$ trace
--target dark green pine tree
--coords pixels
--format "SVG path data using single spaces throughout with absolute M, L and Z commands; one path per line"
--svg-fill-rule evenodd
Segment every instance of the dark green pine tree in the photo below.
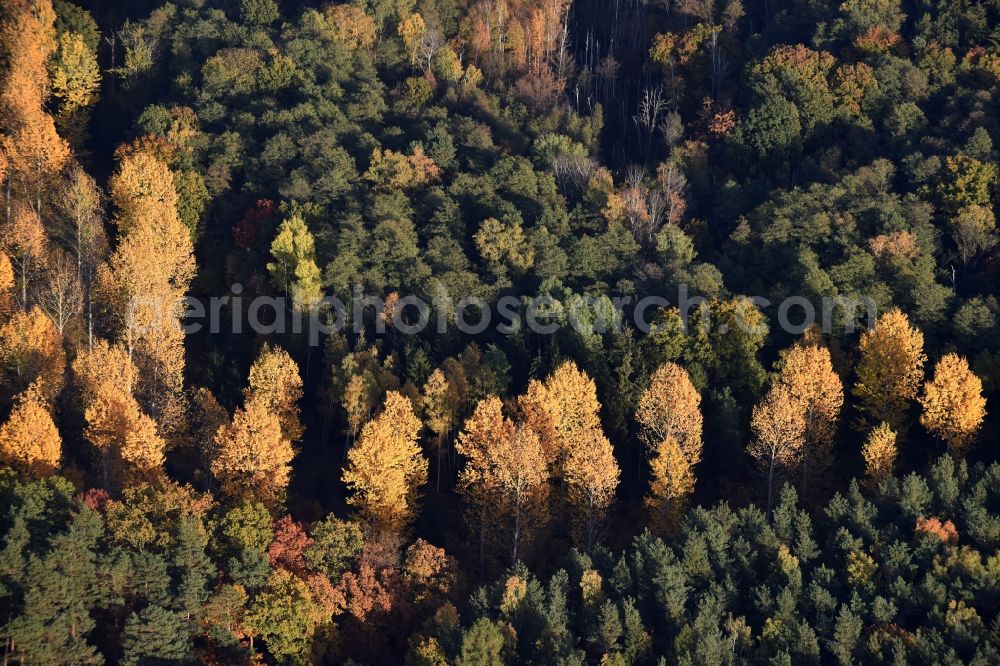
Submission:
M 192 634 L 201 616 L 203 606 L 209 595 L 209 582 L 215 574 L 215 567 L 206 553 L 207 534 L 200 520 L 193 516 L 184 516 L 179 520 L 175 546 L 173 550 L 172 573 L 175 581 L 174 608 L 190 626 Z
M 151 605 L 129 616 L 122 632 L 122 642 L 123 654 L 121 662 L 122 666 L 169 666 L 189 663 L 191 658 L 191 643 L 186 624 L 182 615 L 158 605 Z
M 24 594 L 22 611 L 7 626 L 11 656 L 27 664 L 96 664 L 104 662 L 95 647 L 88 642 L 88 636 L 96 624 L 90 614 L 96 603 L 96 550 L 98 541 L 103 534 L 102 517 L 83 506 L 72 519 L 67 532 L 52 538 L 50 551 L 42 556 L 29 556 L 23 584 Z

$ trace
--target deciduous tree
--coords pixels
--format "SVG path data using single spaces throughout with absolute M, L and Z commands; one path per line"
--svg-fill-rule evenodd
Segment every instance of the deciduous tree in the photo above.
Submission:
M 636 419 L 642 428 L 640 436 L 651 451 L 660 449 L 665 440 L 672 438 L 675 446 L 679 446 L 691 468 L 701 459 L 703 419 L 700 410 L 701 396 L 693 385 L 686 370 L 675 363 L 667 362 L 660 366 L 652 375 L 649 385 L 639 398 L 636 413 Z
M 0 456 L 4 463 L 12 466 L 36 478 L 53 474 L 59 466 L 62 453 L 62 441 L 51 415 L 51 408 L 41 388 L 42 380 L 38 380 L 17 398 L 15 405 L 7 420 L 0 428 Z
M 348 502 L 357 508 L 373 533 L 399 533 L 408 527 L 415 515 L 419 489 L 427 480 L 427 460 L 421 453 L 417 438 L 422 424 L 414 413 L 412 403 L 398 391 L 390 391 L 386 396 L 383 411 L 364 426 L 357 442 L 348 453 L 348 464 L 342 477 L 352 493 Z
M 877 487 L 892 475 L 897 453 L 896 444 L 896 434 L 884 421 L 874 428 L 868 435 L 862 447 L 862 454 L 865 464 L 865 476 L 871 486 Z
M 229 496 L 253 499 L 272 507 L 279 506 L 284 500 L 291 470 L 290 463 L 294 455 L 292 444 L 283 434 L 279 417 L 262 398 L 252 397 L 244 406 L 236 411 L 231 422 L 219 429 L 215 441 L 215 455 L 211 468 L 221 491 Z
M 853 389 L 854 395 L 859 399 L 860 407 L 872 417 L 896 428 L 901 423 L 908 403 L 915 398 L 924 374 L 925 355 L 923 351 L 923 334 L 909 323 L 907 316 L 896 307 L 880 316 L 874 328 L 863 333 L 859 343 L 861 358 L 857 367 L 857 380 Z
M 958 455 L 963 455 L 973 443 L 986 414 L 982 382 L 970 369 L 967 360 L 951 352 L 942 357 L 935 366 L 933 379 L 925 384 L 923 394 L 919 400 L 923 410 L 920 419 L 921 424 L 933 434 L 947 443 L 949 450 Z
M 802 341 L 783 353 L 776 381 L 788 388 L 790 394 L 796 398 L 805 420 L 805 429 L 802 456 L 803 482 L 807 483 L 812 475 L 821 474 L 830 462 L 831 450 L 843 399 L 843 386 L 839 377 L 834 371 L 829 351 L 826 347 Z
M 283 437 L 294 443 L 301 439 L 304 429 L 301 423 L 298 403 L 303 394 L 303 386 L 297 364 L 285 350 L 265 344 L 261 349 L 257 359 L 251 367 L 249 372 L 248 387 L 244 389 L 244 401 L 260 400 L 267 409 L 279 417 Z
M 654 456 L 651 461 L 651 481 L 650 490 L 645 502 L 651 514 L 652 522 L 660 531 L 671 531 L 678 523 L 686 507 L 687 499 L 694 488 L 695 479 L 691 463 L 686 453 L 673 436 L 667 435 L 654 450 Z
M 777 384 L 770 389 L 761 402 L 753 408 L 751 427 L 755 438 L 748 444 L 748 453 L 763 467 L 767 477 L 767 508 L 769 516 L 771 511 L 774 479 L 777 471 L 781 468 L 794 468 L 800 463 L 804 444 L 806 425 L 804 414 L 797 396 L 793 395 L 786 385 Z

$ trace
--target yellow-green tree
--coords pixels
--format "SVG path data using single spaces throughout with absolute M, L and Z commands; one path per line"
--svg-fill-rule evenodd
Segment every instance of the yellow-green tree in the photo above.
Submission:
M 421 454 L 418 438 L 421 425 L 408 398 L 396 391 L 389 391 L 386 396 L 383 410 L 363 427 L 357 443 L 348 451 L 348 464 L 342 476 L 351 493 L 348 502 L 358 508 L 362 518 L 374 534 L 399 534 L 407 529 L 416 514 L 419 488 L 427 481 L 428 460 Z
M 932 434 L 946 442 L 950 451 L 959 455 L 965 454 L 974 441 L 986 414 L 985 406 L 986 400 L 982 394 L 982 382 L 970 369 L 966 359 L 951 352 L 942 357 L 935 366 L 933 379 L 926 383 L 920 401 L 923 411 L 920 417 L 921 424 Z
M 859 401 L 859 407 L 876 420 L 885 422 L 894 427 L 900 425 L 908 405 L 916 396 L 923 378 L 926 359 L 923 349 L 923 334 L 916 328 L 911 326 L 906 315 L 896 307 L 879 317 L 874 328 L 863 333 L 859 343 L 861 358 L 857 367 L 857 380 L 852 391 Z

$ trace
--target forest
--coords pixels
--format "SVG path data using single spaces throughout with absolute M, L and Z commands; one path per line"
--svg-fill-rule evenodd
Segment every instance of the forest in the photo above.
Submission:
M 1000 664 L 1000 408 L 1000 239 L 995 218 L 1000 201 L 1000 0 L 0 0 L 0 637 L 3 666 L 333 664 L 426 666 L 748 664 Z

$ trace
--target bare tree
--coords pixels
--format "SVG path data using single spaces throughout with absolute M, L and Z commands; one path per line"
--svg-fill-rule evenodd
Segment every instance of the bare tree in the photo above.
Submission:
M 43 280 L 39 286 L 36 298 L 39 306 L 52 322 L 62 336 L 69 323 L 80 314 L 83 302 L 81 285 L 73 258 L 57 249 L 49 259 Z
M 659 125 L 660 119 L 663 114 L 668 108 L 668 104 L 663 95 L 663 90 L 661 86 L 653 88 L 645 88 L 641 97 L 636 114 L 633 118 L 636 125 L 645 138 L 645 158 L 648 162 L 652 138 Z

